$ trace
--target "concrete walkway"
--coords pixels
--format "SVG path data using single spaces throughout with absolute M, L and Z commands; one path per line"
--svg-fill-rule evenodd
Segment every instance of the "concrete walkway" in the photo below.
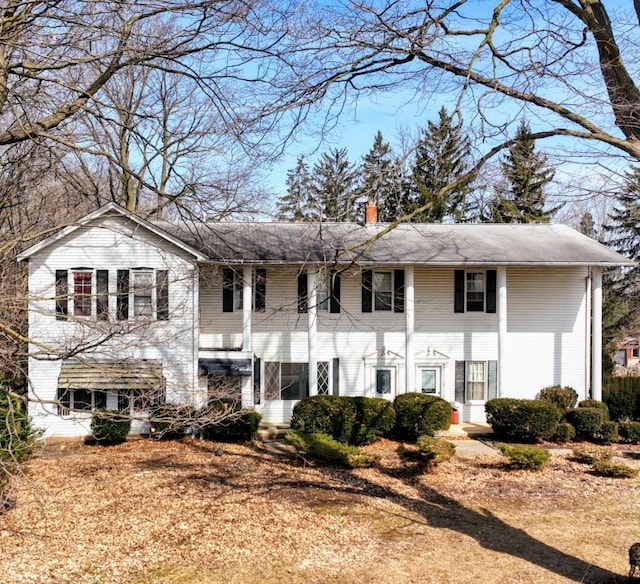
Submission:
M 436 436 L 451 441 L 456 447 L 456 455 L 463 457 L 470 457 L 490 455 L 497 452 L 494 448 L 481 441 L 480 438 L 484 436 L 489 436 L 493 433 L 491 427 L 487 424 L 462 423 L 453 425 L 446 431 L 437 432 Z

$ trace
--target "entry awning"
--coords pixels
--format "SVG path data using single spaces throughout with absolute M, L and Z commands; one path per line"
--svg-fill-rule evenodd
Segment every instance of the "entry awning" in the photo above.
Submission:
M 163 383 L 161 361 L 153 360 L 134 360 L 122 362 L 91 360 L 67 360 L 63 362 L 58 382 L 58 389 L 81 389 L 107 391 L 115 392 L 119 390 L 128 390 L 132 389 L 147 390 L 158 387 Z
M 209 375 L 224 376 L 250 376 L 252 373 L 252 363 L 251 359 L 243 358 L 238 359 L 218 358 L 199 358 L 199 368 Z

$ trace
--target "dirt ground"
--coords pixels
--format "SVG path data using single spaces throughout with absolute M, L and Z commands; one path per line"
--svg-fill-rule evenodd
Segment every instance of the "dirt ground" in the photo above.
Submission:
M 626 581 L 628 547 L 640 538 L 640 479 L 616 479 L 597 477 L 566 454 L 556 454 L 541 472 L 506 471 L 501 455 L 470 458 L 456 457 L 433 474 L 420 474 L 395 454 L 396 442 L 382 441 L 370 447 L 383 455 L 380 468 L 349 471 L 312 466 L 296 457 L 274 454 L 260 445 L 217 444 L 204 441 L 162 442 L 135 440 L 111 448 L 64 442 L 46 446 L 15 485 L 15 507 L 0 516 L 0 580 L 3 584 L 20 583 L 286 583 L 560 583 L 568 582 L 609 583 Z M 640 468 L 638 452 L 618 452 L 627 464 Z

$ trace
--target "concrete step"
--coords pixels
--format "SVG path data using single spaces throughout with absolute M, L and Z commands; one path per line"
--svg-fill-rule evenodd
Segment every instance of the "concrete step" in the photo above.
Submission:
M 260 423 L 257 433 L 257 438 L 262 441 L 281 440 L 283 439 L 285 434 L 290 430 L 290 425 L 285 423 Z

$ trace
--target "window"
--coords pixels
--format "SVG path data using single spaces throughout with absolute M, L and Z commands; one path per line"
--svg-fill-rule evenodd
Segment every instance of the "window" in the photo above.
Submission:
M 73 312 L 74 316 L 91 316 L 92 312 L 92 300 L 91 296 L 92 290 L 92 276 L 93 272 L 89 270 L 72 271 L 73 283 Z
M 58 399 L 59 403 L 58 408 L 59 413 L 64 416 L 70 415 L 71 411 L 93 411 L 101 409 L 106 409 L 107 403 L 107 394 L 103 391 L 83 389 L 68 389 L 58 388 Z
M 223 312 L 229 312 L 240 311 L 243 309 L 244 297 L 244 285 L 242 272 L 229 268 L 223 268 L 223 283 L 222 296 Z M 253 304 L 252 309 L 257 312 L 264 312 L 266 308 L 266 269 L 258 268 L 253 271 L 252 282 L 252 294 Z
M 488 270 L 484 271 L 472 270 L 454 270 L 454 312 L 458 313 L 469 312 L 479 312 L 496 313 L 496 270 Z
M 404 313 L 404 270 L 392 270 L 382 271 L 364 270 L 362 274 L 362 312 L 383 311 L 392 311 L 396 313 Z
M 329 364 L 328 360 L 323 362 L 317 362 L 317 395 L 329 395 L 330 384 L 329 369 Z
M 463 403 L 470 401 L 485 401 L 497 397 L 497 361 L 456 361 L 456 374 L 455 401 Z
M 108 320 L 110 305 L 110 274 L 112 278 L 114 273 L 107 270 L 95 270 L 91 268 L 72 268 L 70 282 L 68 270 L 55 270 L 55 310 L 57 320 L 65 319 L 71 311 L 72 316 L 94 317 L 100 320 Z M 138 268 L 131 270 L 116 270 L 116 283 L 115 312 L 117 320 L 128 320 L 130 316 L 152 318 L 166 321 L 169 317 L 168 271 L 164 270 L 155 270 L 148 268 Z M 68 307 L 71 300 L 72 307 Z M 134 307 L 131 312 L 129 306 Z M 71 295 L 69 291 L 71 285 Z
M 298 400 L 309 396 L 308 379 L 308 363 L 291 363 L 265 362 L 265 396 L 267 400 Z
M 316 277 L 316 296 L 317 310 L 322 311 L 327 311 L 331 313 L 340 313 L 341 278 L 339 273 L 332 269 L 329 273 L 319 272 Z M 298 294 L 298 313 L 306 313 L 308 310 L 308 284 L 307 273 L 304 271 L 298 274 L 297 282 Z
M 422 369 L 420 373 L 421 373 L 421 392 L 428 394 L 437 394 L 437 370 L 432 368 Z

